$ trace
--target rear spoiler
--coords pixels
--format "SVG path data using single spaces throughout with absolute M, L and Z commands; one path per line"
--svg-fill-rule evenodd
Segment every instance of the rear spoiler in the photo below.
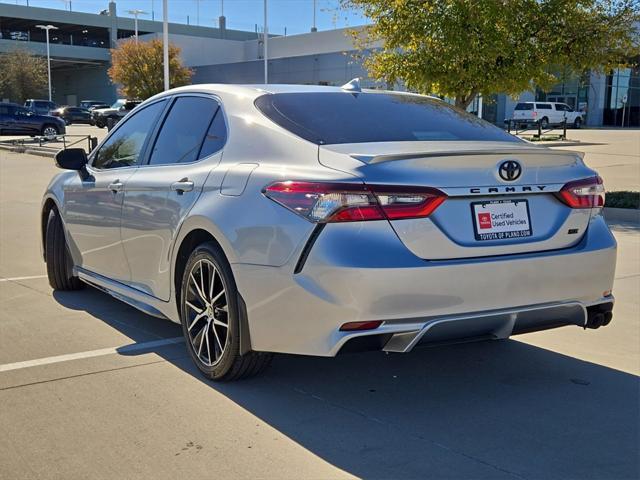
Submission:
M 546 155 L 557 155 L 562 156 L 571 155 L 575 155 L 583 159 L 585 153 L 575 151 L 546 149 L 542 150 L 539 146 L 529 148 L 506 149 L 486 150 L 460 150 L 432 151 L 415 153 L 393 154 L 383 154 L 379 155 L 373 154 L 350 154 L 349 156 L 366 164 L 374 164 L 400 160 L 406 160 L 420 158 L 444 157 L 451 156 L 484 155 L 513 155 L 518 156 L 532 154 L 540 155 L 542 153 Z

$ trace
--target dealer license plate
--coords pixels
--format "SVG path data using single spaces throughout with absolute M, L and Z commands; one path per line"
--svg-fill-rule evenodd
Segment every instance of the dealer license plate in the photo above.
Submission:
M 530 237 L 532 233 L 528 204 L 527 200 L 496 200 L 484 202 L 475 202 L 471 204 L 474 229 L 475 239 L 479 241 L 508 239 L 526 237 Z

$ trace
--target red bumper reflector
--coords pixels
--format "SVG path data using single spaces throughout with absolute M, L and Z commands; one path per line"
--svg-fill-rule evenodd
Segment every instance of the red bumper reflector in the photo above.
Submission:
M 340 327 L 340 331 L 355 331 L 370 330 L 378 328 L 382 323 L 382 321 L 363 321 L 359 322 L 349 322 L 344 324 Z

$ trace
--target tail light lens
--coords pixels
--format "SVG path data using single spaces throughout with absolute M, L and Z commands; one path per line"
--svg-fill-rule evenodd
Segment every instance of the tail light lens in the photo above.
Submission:
M 572 208 L 587 208 L 604 207 L 605 193 L 603 182 L 601 178 L 599 176 L 566 183 L 557 195 L 559 199 Z
M 427 217 L 446 199 L 446 194 L 436 189 L 425 187 L 406 187 L 315 182 L 299 182 L 288 181 L 274 183 L 264 188 L 263 192 L 265 196 L 312 222 L 320 223 L 378 220 L 390 220 Z

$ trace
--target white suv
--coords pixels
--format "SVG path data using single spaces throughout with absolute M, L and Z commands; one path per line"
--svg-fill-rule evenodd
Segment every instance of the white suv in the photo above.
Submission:
M 513 114 L 512 119 L 516 125 L 529 124 L 540 122 L 541 128 L 545 129 L 550 125 L 560 125 L 566 120 L 567 125 L 571 125 L 575 128 L 580 128 L 584 120 L 583 116 L 583 112 L 576 112 L 568 105 L 563 103 L 545 102 L 521 102 L 516 105 Z

